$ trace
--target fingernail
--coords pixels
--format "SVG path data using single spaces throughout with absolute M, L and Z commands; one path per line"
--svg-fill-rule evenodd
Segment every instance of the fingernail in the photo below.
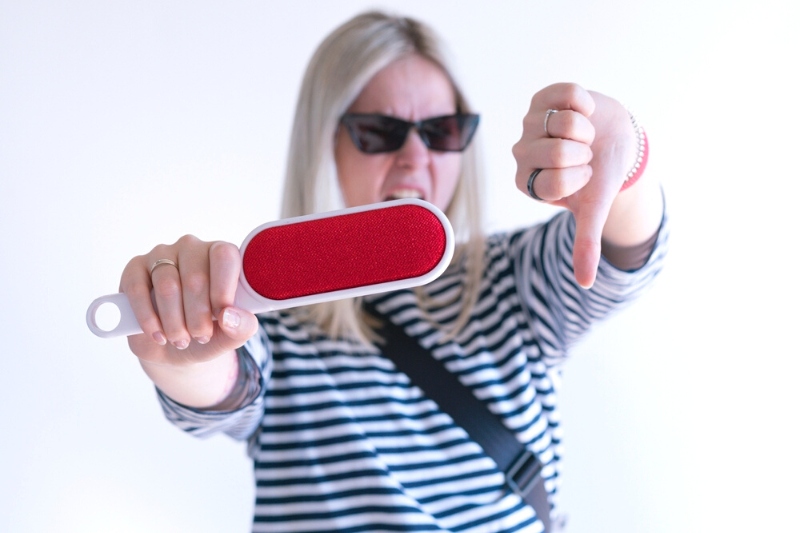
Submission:
M 163 334 L 159 331 L 156 331 L 153 335 L 154 340 L 158 345 L 163 346 L 165 345 L 167 341 Z
M 210 341 L 210 337 L 206 336 L 200 336 L 202 337 L 198 337 L 195 339 L 199 344 L 203 345 L 206 344 Z
M 185 339 L 181 339 L 181 340 L 176 341 L 173 343 L 175 347 L 179 350 L 182 350 L 187 348 L 189 344 L 189 341 Z
M 234 329 L 239 327 L 240 322 L 240 318 L 239 314 L 229 309 L 226 309 L 223 314 L 223 325 L 228 328 Z

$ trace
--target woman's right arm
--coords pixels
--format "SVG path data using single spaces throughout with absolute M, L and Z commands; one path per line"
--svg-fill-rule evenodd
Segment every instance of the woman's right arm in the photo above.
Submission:
M 180 404 L 200 409 L 218 406 L 230 395 L 238 379 L 239 365 L 236 350 L 255 334 L 258 324 L 254 314 L 233 306 L 241 266 L 240 253 L 235 245 L 222 242 L 204 242 L 192 236 L 184 236 L 172 245 L 158 245 L 147 254 L 133 258 L 124 269 L 119 290 L 127 295 L 143 333 L 128 337 L 129 345 L 147 374 L 159 390 Z M 170 259 L 176 266 L 166 263 L 152 268 L 158 259 Z

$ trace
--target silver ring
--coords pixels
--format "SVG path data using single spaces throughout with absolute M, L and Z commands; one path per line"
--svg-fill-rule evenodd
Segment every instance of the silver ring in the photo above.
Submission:
M 169 259 L 157 259 L 151 266 L 149 271 L 152 278 L 153 271 L 158 267 L 162 265 L 170 265 L 178 269 L 177 264 L 173 261 Z
M 551 115 L 556 113 L 559 111 L 555 109 L 548 109 L 545 115 L 544 122 L 544 131 L 547 137 L 551 137 L 551 136 L 548 131 L 548 122 Z
M 527 185 L 527 189 L 530 196 L 534 199 L 541 202 L 545 202 L 546 201 L 534 193 L 534 182 L 543 169 L 535 169 L 530 175 L 528 179 Z

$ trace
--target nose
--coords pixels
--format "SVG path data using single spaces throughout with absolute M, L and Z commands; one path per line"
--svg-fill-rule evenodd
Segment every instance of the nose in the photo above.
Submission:
M 405 141 L 401 148 L 397 153 L 397 164 L 404 167 L 415 168 L 425 166 L 430 162 L 430 153 L 429 149 L 424 143 L 415 128 L 411 128 Z

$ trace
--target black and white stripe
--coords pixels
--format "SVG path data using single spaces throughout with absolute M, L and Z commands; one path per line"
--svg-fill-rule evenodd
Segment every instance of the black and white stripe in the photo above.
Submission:
M 318 330 L 297 323 L 290 314 L 280 313 L 261 316 L 262 331 L 245 348 L 263 368 L 263 395 L 251 405 L 232 413 L 205 413 L 183 407 L 161 395 L 166 415 L 181 428 L 200 436 L 223 431 L 239 439 L 250 437 L 250 452 L 254 459 L 256 488 L 254 531 L 342 532 L 417 531 L 539 531 L 543 528 L 532 510 L 504 484 L 503 475 L 474 441 L 372 346 L 353 341 L 330 339 Z M 478 302 L 465 328 L 451 341 L 428 322 L 411 291 L 400 291 L 373 298 L 379 310 L 421 342 L 544 461 L 545 487 L 556 505 L 562 449 L 557 394 L 560 366 L 572 344 L 594 323 L 637 296 L 660 270 L 667 235 L 663 227 L 655 251 L 646 265 L 635 272 L 620 272 L 603 260 L 593 289 L 586 291 L 575 284 L 571 264 L 574 221 L 566 211 L 543 225 L 520 232 L 490 237 L 487 243 L 486 266 Z M 463 271 L 449 271 L 426 288 L 430 294 L 447 294 L 463 282 Z M 439 322 L 451 322 L 459 314 L 456 304 L 430 312 Z

